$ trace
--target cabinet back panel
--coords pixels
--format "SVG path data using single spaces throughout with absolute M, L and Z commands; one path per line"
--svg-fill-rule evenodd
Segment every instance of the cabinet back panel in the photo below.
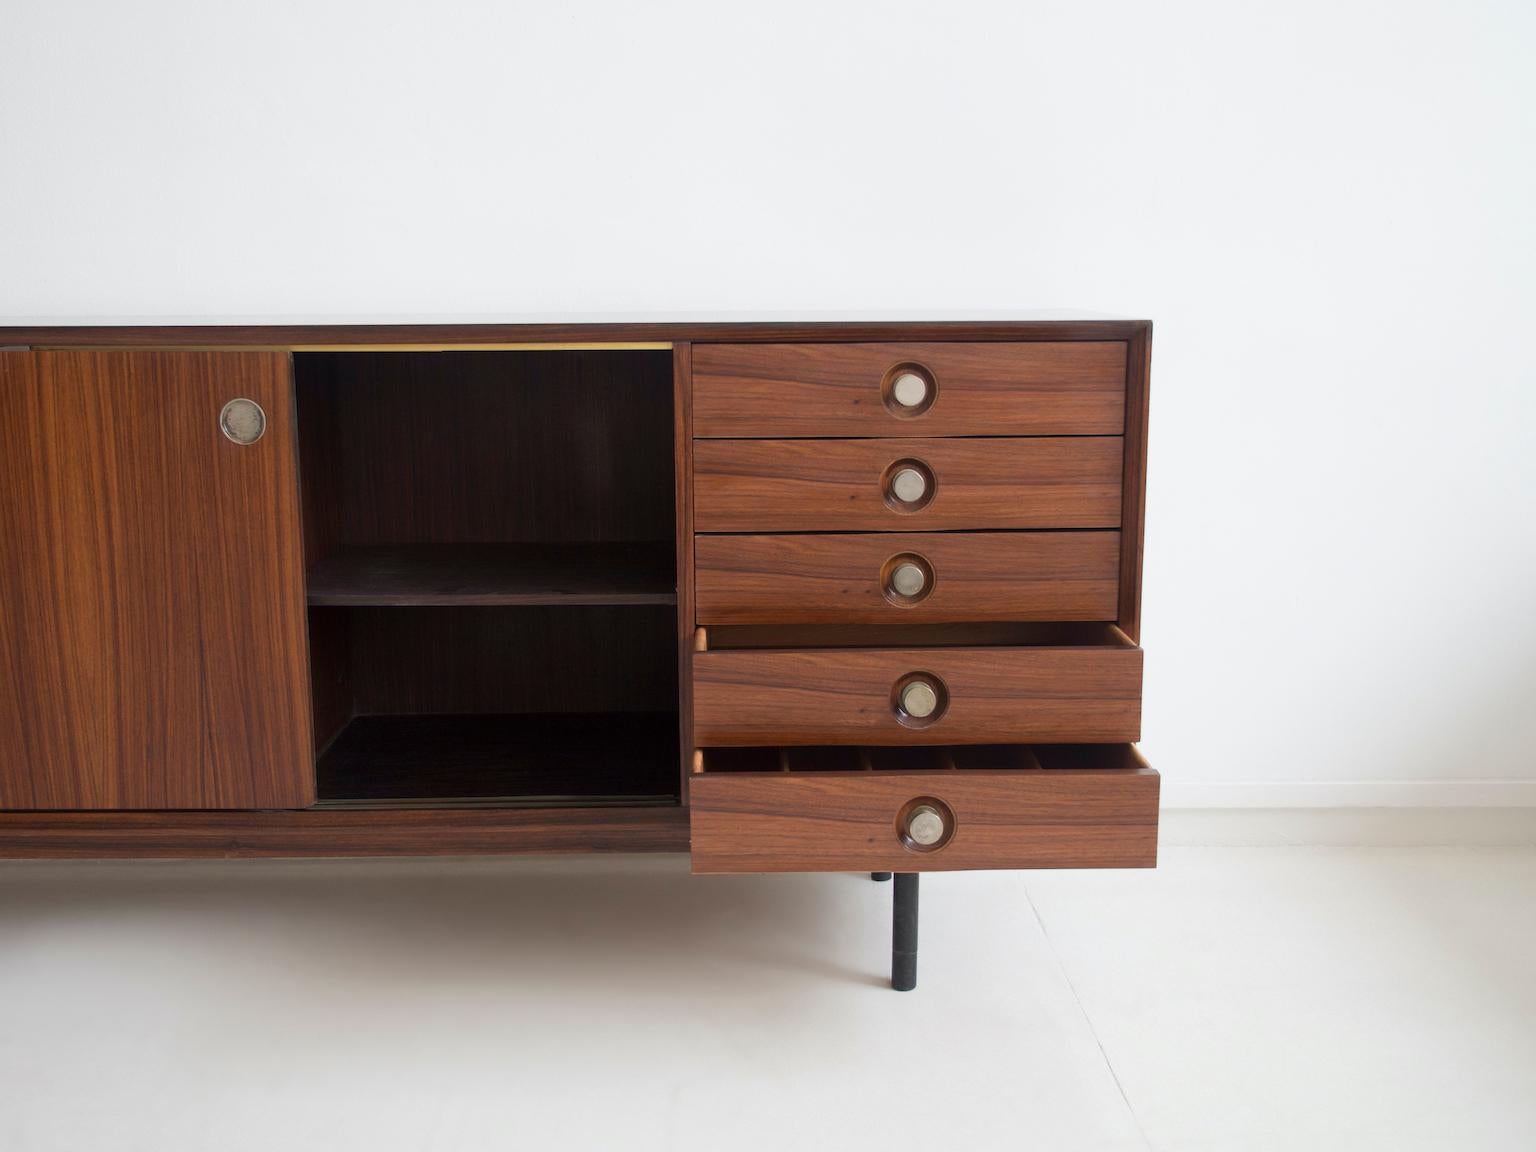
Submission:
M 674 533 L 671 353 L 666 351 L 560 351 L 556 352 L 302 353 L 295 356 L 303 440 L 310 565 L 337 545 L 672 540 Z
M 589 606 L 585 607 L 398 607 L 337 610 L 349 613 L 354 711 L 359 714 L 677 711 L 675 615 L 673 607 Z

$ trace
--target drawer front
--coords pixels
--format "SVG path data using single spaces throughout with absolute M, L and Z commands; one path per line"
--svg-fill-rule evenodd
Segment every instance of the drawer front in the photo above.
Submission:
M 1087 868 L 1156 866 L 1159 778 L 1149 767 L 1110 770 L 1002 771 L 911 773 L 706 773 L 692 777 L 690 796 L 692 869 L 699 873 L 819 871 L 934 871 L 992 868 Z M 936 811 L 943 838 L 934 848 L 915 845 L 908 832 L 912 816 L 922 806 Z M 1126 756 L 1140 762 L 1133 749 Z
M 1114 620 L 1117 615 L 1120 533 L 1111 531 L 1058 532 L 949 533 L 697 536 L 695 540 L 696 612 L 699 623 L 906 623 L 963 621 Z
M 954 343 L 693 345 L 693 435 L 700 437 L 992 436 L 1119 435 L 1124 428 L 1127 346 L 1122 342 L 1069 343 Z
M 891 745 L 1132 742 L 1140 737 L 1142 651 L 1134 647 L 1038 648 L 786 649 L 699 651 L 693 657 L 693 734 L 697 746 L 850 744 Z
M 699 532 L 888 531 L 982 529 L 1117 528 L 1120 522 L 1123 441 L 1117 437 L 1043 437 L 1039 438 L 798 440 L 698 440 L 694 446 L 694 523 Z

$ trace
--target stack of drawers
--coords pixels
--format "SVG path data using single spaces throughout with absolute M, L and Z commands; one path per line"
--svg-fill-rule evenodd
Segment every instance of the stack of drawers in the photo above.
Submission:
M 1140 440 L 1127 452 L 1128 344 L 1120 341 L 1014 343 L 695 345 L 692 351 L 693 595 L 697 628 L 691 662 L 693 769 L 689 787 L 695 871 L 922 870 L 991 867 L 1124 867 L 1155 863 L 1158 780 L 1131 745 L 1139 738 L 1142 659 L 1121 587 L 1130 540 L 1121 533 L 1127 460 L 1141 461 Z

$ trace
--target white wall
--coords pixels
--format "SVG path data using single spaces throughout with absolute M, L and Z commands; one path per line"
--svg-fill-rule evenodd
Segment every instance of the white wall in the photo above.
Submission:
M 621 310 L 987 310 L 1082 307 L 1156 320 L 1146 587 L 1146 749 L 1167 775 L 1173 802 L 1530 799 L 1536 788 L 1536 349 L 1530 337 L 1536 302 L 1536 4 L 1460 2 L 760 4 L 253 3 L 0 1 L 0 317 L 30 319 L 440 317 Z

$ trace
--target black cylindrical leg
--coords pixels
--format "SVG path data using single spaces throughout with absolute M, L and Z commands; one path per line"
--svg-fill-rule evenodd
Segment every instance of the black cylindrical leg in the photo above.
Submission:
M 896 873 L 894 879 L 894 903 L 892 959 L 892 988 L 899 991 L 913 990 L 916 985 L 917 963 L 919 873 Z
M 892 873 L 887 871 L 883 872 L 870 872 L 871 880 L 878 882 L 890 881 L 892 878 Z

